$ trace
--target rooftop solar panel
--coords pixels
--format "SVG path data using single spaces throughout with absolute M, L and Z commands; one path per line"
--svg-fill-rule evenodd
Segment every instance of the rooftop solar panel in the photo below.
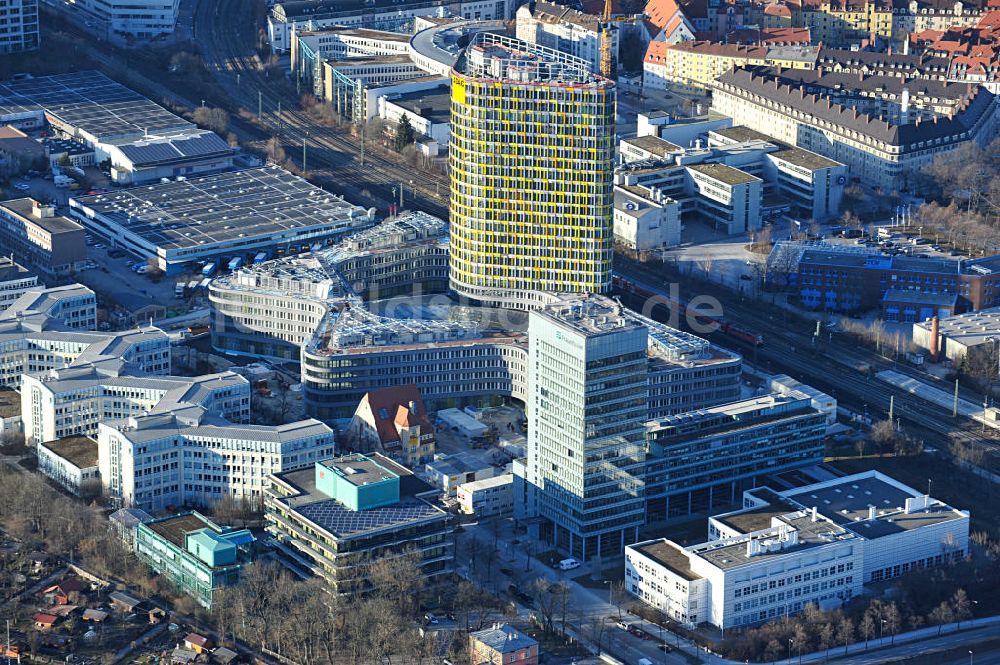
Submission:
M 213 133 L 209 133 L 193 137 L 178 141 L 173 142 L 174 147 L 184 156 L 194 156 L 211 154 L 230 150 L 229 145 L 217 135 Z
M 189 248 L 229 242 L 238 238 L 278 237 L 310 228 L 345 232 L 368 225 L 372 221 L 366 211 L 276 166 L 270 166 L 177 181 L 148 185 L 92 196 L 73 198 L 70 206 L 87 217 L 98 217 L 163 249 Z
M 297 511 L 303 516 L 337 537 L 346 537 L 381 528 L 400 525 L 409 522 L 431 518 L 444 518 L 445 514 L 430 504 L 417 500 L 404 500 L 399 503 L 387 506 L 359 511 L 351 511 L 335 500 L 331 499 L 297 507 Z
M 44 111 L 52 122 L 78 128 L 97 137 L 128 135 L 139 135 L 171 129 L 194 128 L 191 124 L 150 100 L 96 71 L 0 82 L 0 118 L 34 112 Z
M 133 164 L 138 165 L 154 163 L 174 159 L 179 156 L 179 152 L 169 143 L 137 144 L 132 143 L 118 147 L 121 151 Z

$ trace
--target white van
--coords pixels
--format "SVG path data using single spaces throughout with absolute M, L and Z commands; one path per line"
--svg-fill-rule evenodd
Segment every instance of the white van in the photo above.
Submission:
M 582 564 L 574 558 L 568 558 L 560 561 L 559 564 L 559 568 L 564 571 L 571 570 L 579 567 Z
M 650 659 L 646 658 L 642 658 L 638 660 L 637 665 L 653 665 L 653 663 Z

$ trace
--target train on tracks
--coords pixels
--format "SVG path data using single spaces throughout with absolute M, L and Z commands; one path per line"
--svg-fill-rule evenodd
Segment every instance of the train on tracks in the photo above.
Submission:
M 612 277 L 612 287 L 615 292 L 635 300 L 645 300 L 654 299 L 659 304 L 671 311 L 676 317 L 677 321 L 695 322 L 701 326 L 708 327 L 715 331 L 753 347 L 761 347 L 765 341 L 763 334 L 746 327 L 728 321 L 722 317 L 709 315 L 684 301 L 672 298 L 634 279 L 615 273 Z

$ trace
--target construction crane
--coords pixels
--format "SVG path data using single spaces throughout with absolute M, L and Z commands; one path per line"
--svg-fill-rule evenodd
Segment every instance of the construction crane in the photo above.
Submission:
M 612 78 L 614 73 L 614 56 L 612 50 L 611 19 L 612 17 L 612 0 L 605 0 L 603 12 L 603 28 L 601 33 L 600 56 L 600 70 L 602 75 L 608 78 Z

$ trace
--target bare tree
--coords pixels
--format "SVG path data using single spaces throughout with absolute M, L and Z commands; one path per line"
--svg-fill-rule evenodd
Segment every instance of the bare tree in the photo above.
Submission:
M 202 106 L 195 109 L 192 115 L 194 122 L 200 126 L 211 130 L 219 134 L 224 134 L 229 127 L 230 119 L 228 112 L 220 108 L 213 108 Z
M 836 634 L 837 643 L 844 646 L 844 654 L 847 655 L 848 647 L 854 640 L 855 634 L 855 627 L 853 622 L 850 617 L 844 616 L 837 625 L 837 636 Z
M 972 615 L 972 604 L 967 594 L 964 589 L 960 588 L 952 595 L 951 604 L 952 613 L 959 629 L 963 620 L 969 619 Z
M 938 635 L 940 635 L 944 625 L 952 622 L 954 617 L 950 604 L 946 601 L 943 601 L 932 610 L 929 616 L 930 622 L 938 626 Z
M 537 578 L 533 585 L 539 612 L 540 612 L 544 622 L 544 629 L 550 632 L 553 630 L 553 623 L 555 614 L 558 608 L 558 595 L 556 591 L 557 584 L 552 584 L 543 578 Z
M 620 580 L 611 582 L 609 592 L 611 601 L 617 608 L 619 621 L 622 618 L 623 610 L 629 599 L 627 592 L 625 588 L 624 580 Z
M 901 621 L 901 617 L 898 607 L 895 602 L 890 602 L 885 607 L 884 617 L 885 625 L 885 630 L 890 634 L 891 638 L 890 644 L 894 644 L 894 638 L 900 627 Z
M 824 623 L 820 628 L 818 635 L 818 648 L 825 651 L 825 660 L 829 660 L 829 649 L 836 645 L 835 638 L 835 630 L 832 624 L 828 623 Z
M 278 164 L 286 161 L 286 154 L 283 146 L 280 140 L 275 136 L 268 140 L 266 148 L 266 153 L 271 162 Z
M 865 641 L 865 649 L 867 650 L 870 639 L 874 638 L 875 630 L 875 618 L 867 611 L 863 616 L 859 625 L 859 633 Z

